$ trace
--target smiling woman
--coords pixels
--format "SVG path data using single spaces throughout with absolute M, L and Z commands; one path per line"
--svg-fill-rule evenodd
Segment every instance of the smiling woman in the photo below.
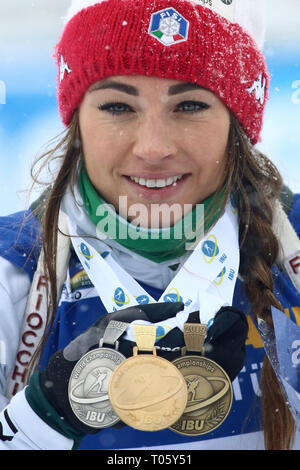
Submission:
M 175 222 L 198 203 L 203 201 L 223 185 L 225 178 L 226 152 L 230 125 L 230 118 L 228 110 L 218 97 L 211 92 L 195 85 L 184 83 L 177 83 L 173 80 L 139 76 L 117 76 L 110 80 L 92 86 L 85 96 L 79 108 L 79 121 L 85 166 L 93 184 L 106 201 L 112 203 L 118 212 L 120 196 L 126 196 L 128 207 L 140 202 L 149 208 L 148 221 L 141 221 L 141 225 L 149 225 L 153 219 L 151 213 L 152 203 L 172 205 L 176 203 L 180 205 Z
M 194 2 L 187 0 L 73 0 L 55 54 L 58 71 L 58 106 L 66 131 L 53 149 L 40 157 L 36 180 L 43 165 L 60 162 L 52 183 L 27 212 L 0 219 L 0 333 L 0 344 L 5 345 L 6 369 L 0 368 L 1 400 L 7 406 L 0 415 L 0 449 L 122 449 L 145 448 L 214 449 L 281 449 L 300 448 L 295 431 L 299 412 L 297 373 L 285 374 L 299 330 L 296 316 L 300 307 L 298 259 L 299 255 L 300 199 L 283 186 L 281 175 L 271 161 L 257 149 L 269 87 L 269 74 L 261 49 L 262 25 L 257 15 L 262 0 Z M 260 379 L 253 372 L 263 363 Z M 116 370 L 122 377 L 122 388 L 116 379 Z M 21 293 L 19 303 L 15 299 L 15 292 Z

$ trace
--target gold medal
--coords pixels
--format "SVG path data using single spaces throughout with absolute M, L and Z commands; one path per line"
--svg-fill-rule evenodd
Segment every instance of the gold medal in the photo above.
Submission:
M 133 356 L 127 359 L 115 369 L 111 377 L 108 391 L 111 404 L 113 408 L 123 422 L 136 429 L 146 431 L 156 431 L 167 428 L 176 422 L 185 410 L 187 402 L 187 388 L 185 379 L 178 369 L 170 362 L 156 355 L 156 351 L 154 347 L 156 336 L 156 327 L 152 325 L 133 325 L 137 345 L 133 351 Z M 152 354 L 138 354 L 138 351 L 152 352 Z
M 173 361 L 173 363 L 184 377 L 187 385 L 188 395 L 188 399 L 186 408 L 179 420 L 170 427 L 175 432 L 186 435 L 193 436 L 205 434 L 212 431 L 221 425 L 227 417 L 231 409 L 233 397 L 232 386 L 231 382 L 227 374 L 218 364 L 211 360 L 200 355 L 185 355 Z M 203 352 L 203 345 L 207 326 L 195 323 L 185 324 L 184 333 L 186 347 L 183 351 L 183 355 L 187 351 Z

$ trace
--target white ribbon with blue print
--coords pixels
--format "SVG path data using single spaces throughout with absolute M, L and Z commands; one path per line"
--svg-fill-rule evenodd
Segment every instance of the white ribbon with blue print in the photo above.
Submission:
M 233 295 L 239 267 L 238 214 L 229 201 L 223 215 L 214 226 L 196 246 L 183 266 L 162 294 L 158 302 L 175 301 L 182 301 L 186 307 L 174 317 L 165 321 L 154 323 L 157 327 L 161 326 L 166 333 L 177 326 L 182 330 L 190 312 L 199 310 L 202 323 L 209 325 L 213 320 L 214 316 L 221 307 L 227 305 L 232 305 Z M 104 243 L 106 254 L 105 258 L 81 236 L 77 232 L 76 227 L 69 218 L 69 230 L 74 249 L 80 261 L 91 281 L 95 287 L 108 313 L 109 312 L 143 303 L 156 302 L 114 259 Z M 127 330 L 127 338 L 134 341 L 131 325 Z M 133 323 L 148 323 L 139 320 Z

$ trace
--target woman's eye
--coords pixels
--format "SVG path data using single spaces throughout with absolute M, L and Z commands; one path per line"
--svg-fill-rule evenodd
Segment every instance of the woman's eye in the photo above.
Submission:
M 119 116 L 123 115 L 127 113 L 133 112 L 133 109 L 128 105 L 124 103 L 120 102 L 111 102 L 97 107 L 101 111 L 103 111 L 115 116 Z M 210 108 L 210 106 L 204 102 L 192 101 L 186 101 L 179 104 L 176 108 L 175 112 L 181 112 L 189 114 L 192 114 L 200 112 Z
M 193 101 L 187 101 L 180 103 L 177 107 L 176 112 L 181 111 L 192 114 L 195 113 L 200 112 L 204 110 L 207 110 L 210 106 L 207 104 L 203 102 Z
M 100 111 L 104 111 L 109 113 L 113 115 L 121 115 L 127 112 L 131 112 L 132 110 L 130 106 L 123 103 L 119 103 L 117 102 L 115 103 L 108 103 L 104 105 L 98 107 Z

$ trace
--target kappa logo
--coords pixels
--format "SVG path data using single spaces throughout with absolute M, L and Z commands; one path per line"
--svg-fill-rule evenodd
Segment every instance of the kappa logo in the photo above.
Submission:
M 173 8 L 166 8 L 166 9 L 158 11 L 152 14 L 148 33 L 155 38 L 165 46 L 170 46 L 187 40 L 188 36 L 189 22 Z
M 63 57 L 64 56 L 61 56 L 60 61 L 60 82 L 64 79 L 65 75 L 65 72 L 67 72 L 67 74 L 70 74 L 72 71 L 68 65 L 65 61 Z
M 266 79 L 264 76 L 264 79 L 262 74 L 261 72 L 257 80 L 254 81 L 253 85 L 249 88 L 247 90 L 251 95 L 254 91 L 255 92 L 256 100 L 259 101 L 260 101 L 261 105 L 263 105 L 265 100 Z

